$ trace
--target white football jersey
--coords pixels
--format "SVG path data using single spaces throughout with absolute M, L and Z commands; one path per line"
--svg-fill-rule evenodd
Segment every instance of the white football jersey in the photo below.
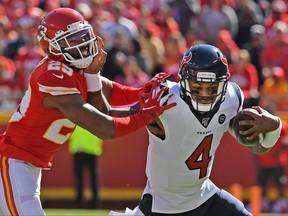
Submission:
M 219 190 L 209 178 L 213 163 L 215 152 L 220 143 L 222 136 L 229 128 L 229 121 L 242 109 L 243 99 L 243 93 L 237 85 L 230 83 L 228 85 L 225 101 L 220 106 L 218 110 L 212 114 L 198 118 L 193 113 L 180 95 L 180 83 L 166 81 L 170 92 L 174 92 L 174 96 L 169 101 L 169 103 L 177 102 L 177 106 L 165 111 L 160 117 L 166 136 L 165 140 L 160 139 L 149 132 L 149 143 L 146 170 L 146 174 L 148 178 L 147 184 L 143 194 L 150 193 L 153 197 L 152 208 L 152 212 L 167 213 L 178 213 L 188 211 L 196 208 L 202 204 Z

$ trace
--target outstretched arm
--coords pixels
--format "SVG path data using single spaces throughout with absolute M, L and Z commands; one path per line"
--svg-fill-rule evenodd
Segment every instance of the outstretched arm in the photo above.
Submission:
M 58 109 L 62 112 L 65 117 L 77 125 L 89 131 L 101 139 L 110 139 L 126 135 L 135 131 L 140 128 L 145 126 L 154 120 L 166 110 L 176 105 L 177 104 L 164 105 L 167 100 L 173 95 L 168 95 L 162 98 L 162 95 L 166 89 L 164 87 L 154 98 L 152 95 L 152 93 L 147 95 L 146 100 L 141 102 L 140 112 L 136 114 L 121 118 L 112 117 L 105 114 L 100 111 L 90 104 L 85 102 L 82 98 L 80 94 L 74 94 L 58 96 L 46 96 L 43 100 L 43 105 L 47 108 L 54 108 Z M 153 91 L 154 89 L 150 90 Z
M 109 111 L 109 115 L 114 116 L 125 116 L 137 113 L 139 110 L 139 105 L 138 103 L 141 92 L 149 92 L 153 88 L 161 85 L 164 80 L 170 76 L 170 74 L 162 73 L 158 73 L 149 81 L 141 88 L 137 88 L 126 86 L 110 80 L 101 76 L 102 86 L 103 84 L 102 91 L 110 105 L 118 107 L 110 107 Z M 100 100 L 101 99 L 96 99 L 95 102 Z M 123 108 L 119 108 L 120 105 Z
M 103 49 L 104 44 L 101 38 L 98 35 L 97 38 L 98 54 L 94 58 L 93 62 L 89 67 L 84 70 L 86 78 L 87 89 L 88 93 L 88 98 L 87 102 L 98 109 L 100 111 L 111 116 L 127 116 L 139 112 L 139 104 L 134 104 L 139 101 L 139 93 L 144 92 L 149 92 L 152 88 L 156 88 L 170 75 L 165 73 L 159 73 L 154 76 L 150 81 L 145 84 L 143 88 L 135 88 L 119 84 L 104 77 L 100 76 L 100 71 L 105 63 L 106 61 L 107 53 Z M 123 106 L 120 108 L 111 107 L 110 103 L 113 106 Z
M 143 90 L 143 91 L 148 92 L 152 87 L 153 86 L 159 86 L 164 80 L 170 76 L 170 74 L 164 73 L 158 73 L 149 81 L 141 88 L 137 88 L 126 86 L 110 80 L 104 77 L 101 77 L 103 87 L 102 89 L 105 96 L 109 102 L 112 106 L 119 106 L 132 104 L 139 101 L 139 92 Z
M 138 107 L 128 107 L 129 103 L 125 102 L 126 108 L 119 108 L 115 109 L 110 106 L 109 101 L 112 93 L 114 82 L 105 78 L 100 75 L 101 70 L 106 61 L 107 53 L 103 49 L 104 44 L 101 38 L 97 36 L 96 44 L 98 48 L 98 54 L 94 57 L 93 61 L 89 67 L 84 70 L 84 75 L 86 79 L 87 91 L 88 92 L 87 103 L 88 103 L 95 107 L 100 111 L 106 114 L 113 116 L 126 116 L 137 113 L 139 111 Z M 133 102 L 138 100 L 137 96 L 140 89 L 136 90 L 134 96 L 132 97 L 131 93 L 133 89 L 129 87 L 126 87 L 132 89 L 131 91 L 127 92 L 120 92 L 120 95 L 124 95 L 124 96 L 133 98 Z

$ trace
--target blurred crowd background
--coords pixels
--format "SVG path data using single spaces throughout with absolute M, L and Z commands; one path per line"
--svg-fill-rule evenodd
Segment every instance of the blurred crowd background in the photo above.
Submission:
M 245 97 L 244 107 L 249 107 L 253 105 L 260 105 L 272 112 L 281 116 L 284 121 L 288 121 L 288 0 L 165 0 L 5 0 L 0 0 L 0 111 L 15 110 L 27 87 L 30 74 L 34 68 L 45 55 L 37 45 L 37 26 L 42 17 L 48 12 L 59 7 L 70 7 L 79 11 L 93 27 L 96 34 L 103 38 L 108 55 L 106 64 L 101 72 L 102 75 L 110 79 L 126 85 L 137 87 L 141 86 L 156 74 L 163 71 L 171 74 L 169 79 L 178 81 L 178 67 L 181 58 L 186 49 L 193 45 L 201 43 L 208 43 L 216 46 L 222 50 L 229 62 L 230 80 L 237 83 L 243 90 Z M 273 155 L 266 159 L 259 160 L 259 166 L 287 166 L 287 140 L 286 133 Z M 282 176 L 280 194 L 285 199 L 284 187 L 287 183 L 286 176 Z
M 228 59 L 231 75 L 230 80 L 236 82 L 244 91 L 246 101 L 245 106 L 260 104 L 267 107 L 268 103 L 270 111 L 286 111 L 288 106 L 288 61 L 286 60 L 288 52 L 288 18 L 287 1 L 281 0 L 183 0 L 179 1 L 174 0 L 77 0 L 1 0 L 0 5 L 0 85 L 1 91 L 0 110 L 15 109 L 23 93 L 26 89 L 30 74 L 43 55 L 37 44 L 37 26 L 40 20 L 47 12 L 59 7 L 71 7 L 77 9 L 92 25 L 96 34 L 104 39 L 105 49 L 108 53 L 107 62 L 102 71 L 102 75 L 118 82 L 135 87 L 142 85 L 158 72 L 164 71 L 171 74 L 170 79 L 178 81 L 178 67 L 180 59 L 187 48 L 198 43 L 208 43 L 219 47 Z

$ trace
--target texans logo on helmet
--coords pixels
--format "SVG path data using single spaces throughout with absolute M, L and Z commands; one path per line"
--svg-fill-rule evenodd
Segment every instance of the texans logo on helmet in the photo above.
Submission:
M 224 57 L 222 57 L 221 60 L 226 66 L 228 66 L 228 62 L 226 58 Z
M 192 58 L 192 54 L 193 53 L 189 52 L 189 55 L 186 56 L 184 55 L 181 62 L 181 67 L 185 64 L 189 62 Z

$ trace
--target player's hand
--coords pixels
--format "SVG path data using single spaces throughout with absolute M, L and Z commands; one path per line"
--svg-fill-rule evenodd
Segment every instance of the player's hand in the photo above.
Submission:
M 160 115 L 166 110 L 176 105 L 176 103 L 168 104 L 170 105 L 165 105 L 163 104 L 167 104 L 168 100 L 173 96 L 173 93 L 170 93 L 164 96 L 163 97 L 164 92 L 168 90 L 168 87 L 164 86 L 166 87 L 162 87 L 159 92 L 155 95 L 155 91 L 156 87 L 151 89 L 149 93 L 148 92 L 148 97 L 143 97 L 145 98 L 140 97 L 139 99 L 140 107 L 140 113 L 146 114 L 150 114 L 155 119 Z
M 104 44 L 102 38 L 98 36 L 96 36 L 97 38 L 95 42 L 97 47 L 98 47 L 98 54 L 94 57 L 93 61 L 90 66 L 85 69 L 84 72 L 86 73 L 95 74 L 100 72 L 100 71 L 103 67 L 106 61 L 107 55 L 107 53 L 103 50 Z
M 156 74 L 152 79 L 145 84 L 143 88 L 139 91 L 138 95 L 143 98 L 148 97 L 149 97 L 149 93 L 153 88 L 156 89 L 156 87 L 160 86 L 163 81 L 171 75 L 163 72 Z
M 241 134 L 245 136 L 246 135 L 250 135 L 246 138 L 251 139 L 253 139 L 259 135 L 260 133 L 264 134 L 275 130 L 279 127 L 280 123 L 280 119 L 276 116 L 271 114 L 259 106 L 253 106 L 252 108 L 257 110 L 259 112 L 250 112 L 243 110 L 243 114 L 245 114 L 250 116 L 255 120 L 246 120 L 242 122 L 239 122 L 240 124 L 251 125 L 251 129 L 250 127 L 249 129 L 244 131 L 240 131 Z

